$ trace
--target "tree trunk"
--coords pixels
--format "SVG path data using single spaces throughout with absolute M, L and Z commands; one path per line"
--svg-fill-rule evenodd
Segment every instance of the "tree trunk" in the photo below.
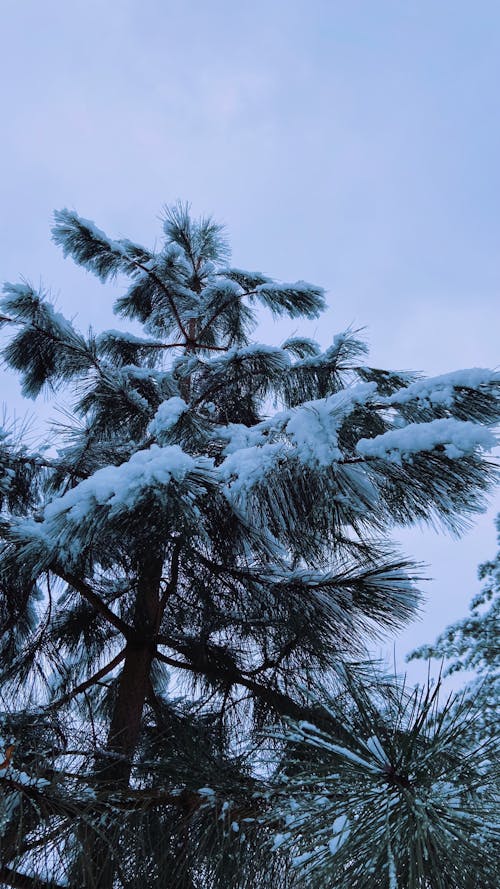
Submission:
M 139 740 L 144 706 L 148 694 L 152 661 L 155 653 L 154 637 L 157 633 L 160 603 L 160 585 L 164 557 L 152 556 L 149 561 L 141 566 L 139 574 L 134 622 L 137 637 L 127 644 L 123 668 L 119 679 L 117 695 L 111 719 L 105 753 L 96 758 L 96 765 L 98 785 L 104 790 L 125 790 L 129 784 L 134 755 Z M 84 830 L 79 877 L 82 881 L 80 885 L 94 889 L 112 889 L 117 866 L 113 853 L 114 837 L 103 836 L 105 825 L 99 835 L 92 828 Z

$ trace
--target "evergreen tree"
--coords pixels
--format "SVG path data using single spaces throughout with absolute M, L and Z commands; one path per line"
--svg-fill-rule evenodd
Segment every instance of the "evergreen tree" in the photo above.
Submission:
M 424 645 L 410 654 L 409 660 L 418 659 L 440 658 L 446 662 L 445 675 L 449 675 L 462 671 L 472 671 L 477 675 L 465 684 L 464 697 L 476 710 L 476 718 L 470 725 L 470 729 L 479 741 L 498 734 L 500 715 L 500 550 L 494 559 L 479 565 L 478 578 L 485 582 L 481 591 L 472 599 L 469 616 L 448 626 L 431 645 Z M 500 515 L 496 523 L 500 540 Z
M 460 696 L 440 704 L 440 684 L 407 691 L 404 682 L 378 675 L 373 669 L 363 682 L 349 666 L 334 695 L 324 689 L 319 702 L 328 709 L 333 724 L 342 719 L 343 739 L 329 726 L 305 721 L 291 722 L 276 735 L 287 746 L 280 773 L 274 777 L 269 818 L 282 825 L 274 840 L 276 850 L 289 852 L 300 877 L 299 886 L 315 889 L 330 886 L 341 889 L 494 889 L 498 884 L 498 862 L 500 854 L 500 830 L 497 817 L 500 797 L 498 744 L 500 733 L 477 740 L 471 730 L 478 714 Z
M 495 470 L 483 455 L 495 442 L 489 427 L 498 420 L 500 375 L 479 368 L 429 379 L 365 366 L 365 347 L 351 330 L 337 336 L 324 353 L 313 340 L 294 336 L 277 348 L 252 343 L 256 305 L 264 305 L 276 316 L 313 319 L 325 307 L 322 289 L 303 282 L 287 284 L 231 267 L 222 229 L 210 219 L 193 220 L 184 205 L 165 211 L 164 243 L 154 252 L 126 240 L 111 240 L 91 222 L 67 210 L 56 213 L 54 240 L 68 256 L 103 280 L 126 277 L 129 287 L 114 305 L 118 316 L 143 325 L 144 335 L 118 330 L 84 336 L 55 311 L 47 295 L 26 283 L 5 285 L 0 320 L 11 335 L 3 355 L 8 366 L 20 373 L 25 396 L 66 389 L 74 394 L 74 410 L 57 432 L 57 453 L 30 449 L 6 428 L 0 441 L 1 552 L 0 556 L 2 704 L 1 727 L 5 759 L 0 771 L 2 811 L 0 880 L 11 887 L 171 887 L 190 889 L 304 886 L 304 876 L 286 843 L 272 855 L 268 851 L 281 817 L 272 806 L 272 778 L 290 747 L 269 728 L 285 719 L 305 720 L 347 744 L 350 736 L 343 714 L 327 703 L 342 665 L 362 656 L 366 639 L 405 624 L 418 608 L 417 570 L 386 539 L 391 527 L 422 521 L 443 524 L 454 531 L 481 509 Z

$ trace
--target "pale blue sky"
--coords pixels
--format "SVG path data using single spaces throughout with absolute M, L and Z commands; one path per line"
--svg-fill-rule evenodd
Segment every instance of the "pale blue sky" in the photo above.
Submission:
M 52 287 L 62 311 L 77 316 L 81 326 L 118 326 L 109 313 L 114 294 L 64 259 L 49 240 L 52 208 L 73 207 L 113 235 L 151 243 L 160 231 L 157 217 L 163 205 L 179 198 L 191 200 L 195 211 L 211 212 L 228 225 L 235 263 L 285 279 L 304 278 L 327 288 L 330 308 L 324 319 L 307 327 L 325 346 L 346 325 L 366 326 L 373 364 L 436 373 L 468 366 L 499 365 L 500 215 L 500 4 L 492 2 L 291 0 L 232 0 L 84 0 L 1 0 L 0 105 L 0 279 L 17 279 L 22 275 Z M 494 555 L 495 541 L 492 519 L 500 504 L 495 505 L 459 543 L 419 532 L 404 535 L 405 550 L 430 564 L 429 603 L 422 623 L 413 626 L 398 643 L 398 653 L 432 637 L 448 621 L 464 614 L 475 584 L 476 562 Z M 21 411 L 15 379 L 2 372 L 2 398 Z M 297 325 L 283 324 L 275 332 L 266 318 L 258 334 L 272 343 Z

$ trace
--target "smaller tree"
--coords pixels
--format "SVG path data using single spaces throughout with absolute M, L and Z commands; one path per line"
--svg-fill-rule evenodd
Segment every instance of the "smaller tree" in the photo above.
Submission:
M 338 889 L 417 889 L 458 887 L 492 889 L 498 885 L 497 861 L 500 855 L 500 833 L 497 816 L 499 796 L 500 634 L 500 550 L 494 559 L 479 566 L 478 575 L 486 583 L 471 603 L 469 616 L 448 626 L 432 645 L 424 645 L 409 654 L 408 660 L 438 658 L 446 661 L 444 677 L 462 671 L 475 671 L 475 677 L 464 685 L 463 691 L 440 702 L 441 682 L 410 690 L 396 681 L 345 668 L 335 696 L 325 694 L 329 714 L 343 724 L 343 738 L 334 737 L 327 726 L 294 721 L 278 733 L 287 751 L 275 790 L 270 814 L 282 826 L 275 838 L 275 849 L 289 852 L 304 887 L 316 889 L 329 884 Z M 500 544 L 500 515 L 496 518 Z
M 439 658 L 448 662 L 444 675 L 449 675 L 462 671 L 474 671 L 476 676 L 465 684 L 464 697 L 478 711 L 471 727 L 479 739 L 489 737 L 498 732 L 500 707 L 500 549 L 493 560 L 480 564 L 477 577 L 485 583 L 481 591 L 472 599 L 469 616 L 449 625 L 431 645 L 424 645 L 410 653 L 408 660 Z M 500 514 L 496 521 L 500 545 Z
M 440 707 L 440 684 L 410 691 L 398 680 L 345 667 L 335 696 L 324 691 L 321 702 L 333 719 L 342 720 L 344 731 L 341 740 L 320 722 L 291 722 L 277 735 L 288 747 L 280 776 L 275 783 L 271 817 L 283 826 L 275 837 L 275 849 L 290 852 L 303 889 L 320 889 L 329 885 L 338 889 L 493 889 L 497 886 L 497 863 L 500 852 L 500 832 L 496 815 L 498 804 L 498 745 L 492 737 L 479 745 L 471 741 L 471 711 L 464 699 L 452 698 Z

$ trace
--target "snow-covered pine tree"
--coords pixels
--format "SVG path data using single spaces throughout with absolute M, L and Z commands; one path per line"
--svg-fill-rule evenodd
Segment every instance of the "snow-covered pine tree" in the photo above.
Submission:
M 500 721 L 500 550 L 494 559 L 479 565 L 478 578 L 485 583 L 480 592 L 472 599 L 469 616 L 446 627 L 433 644 L 422 646 L 409 655 L 408 660 L 438 658 L 445 662 L 445 676 L 464 671 L 471 671 L 477 675 L 465 684 L 464 695 L 477 712 L 476 717 L 470 724 L 470 730 L 479 742 L 490 736 L 498 737 Z M 500 545 L 500 515 L 496 521 Z
M 443 676 L 474 672 L 461 691 L 444 697 L 441 679 L 422 688 L 407 689 L 403 681 L 379 675 L 374 668 L 364 677 L 349 667 L 341 672 L 335 694 L 323 689 L 317 702 L 329 709 L 333 722 L 342 720 L 344 735 L 340 742 L 335 732 L 304 721 L 291 721 L 275 733 L 289 748 L 274 782 L 269 818 L 283 827 L 275 834 L 275 849 L 292 851 L 304 887 L 333 886 L 337 889 L 377 889 L 381 887 L 415 887 L 497 889 L 500 854 L 500 827 L 497 819 L 500 802 L 500 552 L 494 559 L 479 566 L 478 574 L 485 586 L 472 600 L 469 616 L 448 626 L 433 644 L 421 646 L 409 655 L 408 660 L 437 658 L 444 662 Z
M 365 677 L 348 665 L 340 673 L 335 694 L 323 688 L 317 702 L 329 711 L 331 725 L 291 720 L 272 735 L 286 745 L 282 765 L 272 781 L 267 824 L 282 825 L 273 838 L 276 851 L 289 851 L 303 889 L 430 889 L 497 889 L 500 852 L 499 800 L 499 731 L 478 737 L 474 727 L 481 712 L 460 695 L 443 701 L 440 682 L 409 690 L 403 680 L 378 674 L 374 665 Z M 334 724 L 342 721 L 343 735 L 340 741 Z
M 3 796 L 0 879 L 7 886 L 166 887 L 206 889 L 305 885 L 289 863 L 289 850 L 269 855 L 268 841 L 276 825 L 263 825 L 269 792 L 260 730 L 285 717 L 314 722 L 342 739 L 345 729 L 309 690 L 333 682 L 340 664 L 361 655 L 367 638 L 407 623 L 419 605 L 415 567 L 396 552 L 386 537 L 394 525 L 425 521 L 457 529 L 481 508 L 495 470 L 483 455 L 495 442 L 489 428 L 499 416 L 499 375 L 479 368 L 430 379 L 366 367 L 365 347 L 351 331 L 336 336 L 325 353 L 312 340 L 296 337 L 274 347 L 254 344 L 255 306 L 264 305 L 276 316 L 315 318 L 325 306 L 322 289 L 302 282 L 283 284 L 230 266 L 222 229 L 210 219 L 194 220 L 181 205 L 165 211 L 163 245 L 153 252 L 127 240 L 111 240 L 91 222 L 66 209 L 57 213 L 53 237 L 67 255 L 103 280 L 128 277 L 128 288 L 115 304 L 117 315 L 143 325 L 144 336 L 118 329 L 85 336 L 55 310 L 46 295 L 27 284 L 6 284 L 0 308 L 5 329 L 14 331 L 3 353 L 7 365 L 20 373 L 26 396 L 63 388 L 74 393 L 74 411 L 58 434 L 58 452 L 29 449 L 6 429 L 1 440 L 2 737 L 6 756 L 0 775 Z

